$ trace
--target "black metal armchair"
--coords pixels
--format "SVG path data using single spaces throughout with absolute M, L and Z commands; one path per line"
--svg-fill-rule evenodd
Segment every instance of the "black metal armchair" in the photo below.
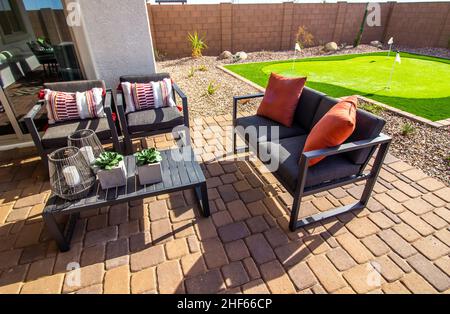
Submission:
M 173 96 L 175 100 L 177 95 L 182 99 L 183 113 L 180 113 L 177 107 L 171 107 L 143 110 L 126 114 L 126 104 L 122 92 L 118 90 L 117 97 L 117 110 L 127 153 L 130 154 L 133 152 L 132 139 L 156 135 L 173 132 L 173 129 L 180 126 L 184 126 L 184 132 L 177 132 L 180 137 L 184 136 L 185 143 L 190 143 L 188 101 L 187 97 L 176 84 L 173 84 Z M 120 82 L 140 83 L 144 83 L 160 81 L 166 78 L 170 78 L 170 75 L 166 73 L 159 73 L 159 74 L 139 76 L 121 76 Z
M 347 212 L 361 209 L 367 206 L 387 153 L 392 139 L 381 133 L 386 121 L 358 108 L 356 130 L 346 143 L 338 147 L 309 152 L 302 152 L 309 133 L 318 121 L 335 105 L 338 101 L 306 87 L 301 97 L 292 128 L 287 128 L 269 119 L 257 116 L 253 116 L 238 118 L 238 101 L 260 98 L 265 94 L 243 96 L 234 98 L 233 121 L 234 130 L 233 141 L 233 152 L 237 153 L 236 141 L 237 135 L 241 136 L 248 146 L 256 143 L 256 147 L 251 147 L 264 162 L 276 164 L 278 169 L 273 173 L 284 187 L 294 198 L 290 221 L 290 227 L 292 231 L 316 222 Z M 367 181 L 361 199 L 354 204 L 323 212 L 299 220 L 302 198 L 311 195 L 360 181 Z M 318 157 L 328 157 L 314 167 L 309 167 L 309 161 Z M 250 126 L 258 127 L 256 133 L 251 133 L 256 139 L 251 140 L 245 129 Z M 377 154 L 370 171 L 365 171 L 376 150 Z M 271 127 L 278 127 L 276 134 L 271 132 Z
M 116 151 L 121 152 L 122 150 L 119 142 L 118 135 L 112 112 L 114 105 L 114 100 L 111 90 L 107 90 L 106 94 L 103 98 L 103 104 L 106 117 L 104 118 L 81 120 L 74 120 L 57 123 L 49 126 L 42 136 L 40 134 L 36 126 L 34 119 L 39 112 L 45 107 L 44 101 L 39 101 L 25 117 L 24 119 L 29 132 L 31 135 L 40 156 L 46 167 L 47 165 L 47 155 L 57 149 L 67 146 L 67 137 L 78 130 L 89 129 L 95 131 L 100 140 L 104 144 L 112 143 Z M 105 88 L 105 82 L 97 79 L 90 81 L 78 81 L 70 82 L 48 83 L 43 86 L 47 89 L 56 91 L 69 92 L 81 92 L 95 88 Z

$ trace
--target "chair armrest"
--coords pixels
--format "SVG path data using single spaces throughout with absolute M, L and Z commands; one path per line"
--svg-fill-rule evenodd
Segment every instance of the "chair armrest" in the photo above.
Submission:
M 260 94 L 247 95 L 241 96 L 237 96 L 233 97 L 233 124 L 234 126 L 237 118 L 238 109 L 237 111 L 238 102 L 241 100 L 246 100 L 260 98 L 264 97 L 266 95 L 263 93 L 258 93 Z
M 36 104 L 27 114 L 24 118 L 24 120 L 33 120 L 36 116 L 42 109 L 44 106 L 45 101 L 41 100 L 36 103 Z
M 123 93 L 119 91 L 118 90 L 116 97 L 116 108 L 120 124 L 123 133 L 128 134 L 128 128 L 125 111 L 124 104 L 124 100 Z
M 330 148 L 307 152 L 303 153 L 301 158 L 303 158 L 307 161 L 317 158 L 322 157 L 327 157 L 340 154 L 363 149 L 373 147 L 391 142 L 392 138 L 384 134 L 380 134 L 377 138 L 348 143 L 342 145 L 337 147 Z
M 106 113 L 109 112 L 111 113 L 112 111 L 112 103 L 113 99 L 112 94 L 112 90 L 107 88 L 105 97 L 103 99 L 103 105 Z
M 173 83 L 173 88 L 182 100 L 183 112 L 184 118 L 184 122 L 185 126 L 189 128 L 190 124 L 189 120 L 189 116 L 188 99 L 187 97 L 177 84 Z

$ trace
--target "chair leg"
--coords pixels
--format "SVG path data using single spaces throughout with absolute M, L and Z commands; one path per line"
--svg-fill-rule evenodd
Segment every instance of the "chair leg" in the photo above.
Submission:
M 290 224 L 289 226 L 291 231 L 293 232 L 299 227 L 297 227 L 301 204 L 302 199 L 302 195 L 301 194 L 294 196 L 294 200 L 292 208 L 290 220 Z
M 133 154 L 133 147 L 131 137 L 127 135 L 124 136 L 125 150 L 126 154 L 129 155 Z
M 233 135 L 232 144 L 233 154 L 236 155 L 237 155 L 237 135 L 235 130 L 233 127 Z

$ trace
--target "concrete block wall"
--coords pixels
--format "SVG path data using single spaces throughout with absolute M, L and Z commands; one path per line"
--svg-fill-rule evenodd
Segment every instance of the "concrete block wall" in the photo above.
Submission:
M 206 5 L 147 5 L 151 22 L 154 45 L 157 49 L 170 57 L 178 57 L 189 56 L 191 51 L 187 38 L 188 32 L 198 31 L 206 40 L 209 47 L 205 52 L 206 55 L 217 55 L 224 50 L 236 51 L 285 50 L 293 49 L 298 28 L 303 25 L 314 35 L 316 44 L 324 44 L 330 41 L 341 43 L 352 44 L 358 32 L 365 9 L 365 3 L 349 3 L 343 1 L 335 3 L 295 3 L 289 2 L 278 4 L 234 4 L 226 3 Z M 394 35 L 397 44 L 419 47 L 428 46 L 447 47 L 450 39 L 450 2 L 406 3 L 387 2 L 381 4 L 381 26 L 370 27 L 366 26 L 362 42 L 367 43 L 374 40 L 384 41 Z

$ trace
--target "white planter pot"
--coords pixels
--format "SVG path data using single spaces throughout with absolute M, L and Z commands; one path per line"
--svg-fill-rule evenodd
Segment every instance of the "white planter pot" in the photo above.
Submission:
M 114 188 L 126 185 L 127 181 L 127 173 L 125 165 L 123 161 L 121 161 L 118 167 L 111 170 L 99 170 L 97 173 L 98 179 L 101 185 L 102 189 L 106 190 L 107 189 Z
M 138 167 L 138 171 L 139 181 L 141 185 L 147 185 L 154 184 L 162 182 L 162 176 L 161 163 L 155 163 L 157 164 L 152 164 L 141 166 Z

